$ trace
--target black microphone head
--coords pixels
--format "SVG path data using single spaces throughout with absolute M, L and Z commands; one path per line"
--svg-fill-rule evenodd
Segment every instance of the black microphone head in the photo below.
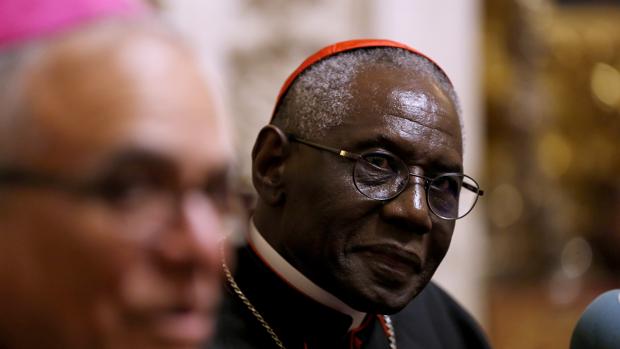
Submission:
M 572 335 L 570 349 L 620 349 L 620 289 L 605 292 L 590 303 L 578 321 Z

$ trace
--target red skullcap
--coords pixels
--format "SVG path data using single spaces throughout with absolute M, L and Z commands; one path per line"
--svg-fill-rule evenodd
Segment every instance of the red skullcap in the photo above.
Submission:
M 289 76 L 281 88 L 277 98 L 271 120 L 272 121 L 278 107 L 287 91 L 296 79 L 300 75 L 308 68 L 314 64 L 324 59 L 337 54 L 362 48 L 385 47 L 401 48 L 411 52 L 428 60 L 431 62 L 447 76 L 441 67 L 434 61 L 424 54 L 413 48 L 405 44 L 391 40 L 373 39 L 358 39 L 335 43 L 323 48 L 309 57 Z
M 146 11 L 146 6 L 139 0 L 0 0 L 0 48 L 23 42 L 56 32 L 69 29 L 97 18 L 113 16 L 124 16 L 140 14 Z

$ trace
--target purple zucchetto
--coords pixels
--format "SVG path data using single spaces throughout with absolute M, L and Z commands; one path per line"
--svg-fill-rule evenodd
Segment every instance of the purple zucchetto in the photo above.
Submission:
M 147 11 L 147 6 L 139 0 L 0 0 L 0 49 L 38 38 L 61 31 L 70 29 L 90 21 L 105 17 L 139 15 Z

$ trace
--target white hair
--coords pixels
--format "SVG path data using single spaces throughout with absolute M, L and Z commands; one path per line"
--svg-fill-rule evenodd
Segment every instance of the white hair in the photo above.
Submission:
M 448 77 L 438 66 L 428 59 L 420 55 L 404 49 L 392 47 L 379 47 L 377 48 L 364 48 L 340 53 L 320 61 L 306 69 L 292 84 L 277 106 L 272 123 L 287 132 L 293 133 L 301 137 L 311 139 L 325 135 L 326 130 L 342 123 L 350 108 L 353 97 L 351 87 L 354 77 L 364 69 L 370 66 L 385 66 L 405 69 L 415 76 L 432 77 L 453 103 L 461 121 L 461 113 L 457 95 Z

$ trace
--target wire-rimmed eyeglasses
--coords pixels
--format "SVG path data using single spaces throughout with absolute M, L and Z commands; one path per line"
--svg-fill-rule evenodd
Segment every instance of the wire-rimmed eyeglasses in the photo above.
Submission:
M 384 150 L 367 151 L 359 154 L 319 144 L 299 138 L 291 134 L 287 134 L 290 141 L 300 143 L 321 150 L 330 152 L 355 162 L 353 169 L 353 179 L 355 186 L 360 193 L 371 199 L 385 201 L 395 198 L 407 188 L 411 177 L 421 178 L 424 182 L 427 205 L 433 214 L 445 220 L 454 220 L 464 217 L 473 209 L 479 197 L 484 194 L 475 180 L 469 176 L 462 173 L 443 173 L 433 178 L 411 173 L 406 163 L 394 154 Z

